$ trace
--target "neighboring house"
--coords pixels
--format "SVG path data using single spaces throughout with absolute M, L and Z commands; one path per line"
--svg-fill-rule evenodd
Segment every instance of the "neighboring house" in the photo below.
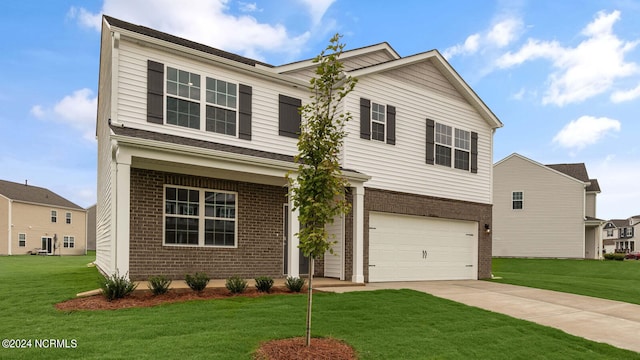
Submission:
M 606 222 L 603 228 L 603 248 L 606 253 L 612 253 L 616 252 L 621 253 L 629 253 L 637 250 L 635 243 L 636 234 L 640 234 L 640 214 L 626 219 L 613 219 Z
M 596 179 L 590 179 L 584 163 L 544 165 L 515 153 L 494 164 L 493 255 L 500 257 L 578 258 L 597 259 L 601 257 L 602 241 L 602 225 L 604 221 L 596 218 L 596 195 L 601 192 Z
M 47 189 L 30 185 L 0 180 L 0 255 L 14 255 L 34 253 L 46 255 L 80 255 L 86 253 L 86 211 L 81 207 Z
M 87 211 L 87 250 L 96 250 L 96 204 L 86 209 Z
M 297 246 L 298 218 L 287 198 L 286 174 L 298 168 L 293 161 L 301 119 L 297 107 L 309 101 L 309 80 L 316 66 L 310 59 L 277 67 L 104 15 L 102 29 L 97 128 L 98 146 L 97 262 L 102 273 L 128 273 L 133 280 L 161 274 L 182 279 L 187 272 L 204 271 L 213 277 L 298 276 L 307 268 Z M 345 52 L 342 57 L 347 73 L 360 79 L 355 89 L 340 105 L 340 110 L 352 114 L 342 152 L 343 173 L 350 183 L 347 196 L 352 210 L 327 228 L 335 242 L 334 253 L 316 261 L 316 275 L 360 282 L 366 281 L 489 278 L 491 274 L 491 209 L 493 133 L 503 125 L 436 50 L 401 58 L 386 42 Z

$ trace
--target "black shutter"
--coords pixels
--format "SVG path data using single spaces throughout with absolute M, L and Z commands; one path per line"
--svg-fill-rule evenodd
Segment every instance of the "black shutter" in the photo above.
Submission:
M 291 97 L 283 95 L 279 95 L 279 135 L 294 138 L 298 138 L 300 134 L 301 116 L 299 109 L 301 106 L 301 100 Z
M 251 140 L 252 132 L 252 87 L 247 85 L 239 84 L 239 127 L 238 125 L 240 139 Z
M 477 173 L 478 171 L 478 133 L 472 131 L 471 136 L 471 172 L 473 173 Z
M 370 100 L 362 98 L 360 100 L 360 138 L 370 140 L 371 135 L 370 126 L 371 128 L 370 119 Z
M 164 95 L 164 64 L 149 60 L 148 61 L 148 69 L 147 73 L 148 77 L 147 86 L 147 121 L 151 123 L 162 124 L 164 123 L 163 119 Z
M 386 140 L 387 144 L 395 145 L 396 131 L 395 132 L 396 122 L 396 110 L 394 106 L 387 105 L 387 138 Z
M 433 165 L 435 162 L 435 121 L 428 119 L 426 121 L 426 163 Z

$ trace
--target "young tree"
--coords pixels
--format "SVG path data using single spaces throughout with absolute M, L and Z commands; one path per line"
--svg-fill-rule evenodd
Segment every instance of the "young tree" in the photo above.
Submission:
M 329 45 L 313 61 L 317 66 L 314 78 L 310 80 L 310 102 L 299 109 L 302 116 L 301 133 L 297 145 L 299 153 L 294 159 L 299 165 L 295 176 L 288 175 L 290 194 L 294 209 L 299 209 L 300 230 L 298 234 L 301 252 L 309 258 L 309 274 L 306 331 L 306 345 L 310 346 L 311 330 L 312 296 L 312 287 L 314 259 L 322 258 L 327 251 L 333 253 L 331 245 L 335 242 L 328 238 L 325 225 L 333 222 L 334 216 L 348 212 L 349 205 L 345 198 L 345 192 L 349 182 L 343 177 L 340 167 L 339 157 L 345 135 L 344 126 L 351 118 L 351 114 L 342 111 L 342 100 L 354 89 L 357 79 L 345 75 L 342 63 L 339 59 L 345 45 L 340 42 L 341 35 L 337 34 L 330 40 Z

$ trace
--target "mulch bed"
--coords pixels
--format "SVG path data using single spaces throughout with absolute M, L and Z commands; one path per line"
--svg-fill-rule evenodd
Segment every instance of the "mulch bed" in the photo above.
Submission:
M 200 292 L 196 292 L 189 289 L 173 289 L 165 294 L 154 296 L 150 291 L 142 290 L 137 290 L 125 298 L 109 301 L 102 295 L 98 295 L 76 298 L 56 304 L 56 308 L 62 311 L 93 310 L 113 310 L 129 308 L 148 307 L 169 303 L 181 302 L 193 300 L 221 299 L 233 297 L 249 297 L 268 296 L 274 294 L 294 294 L 285 287 L 273 287 L 269 294 L 259 292 L 254 288 L 248 288 L 243 294 L 231 294 L 226 288 L 208 288 Z M 306 347 L 305 338 L 294 338 L 274 340 L 263 343 L 254 355 L 257 360 L 302 360 L 313 359 L 352 360 L 357 359 L 355 351 L 347 344 L 339 340 L 331 338 L 312 338 L 310 346 Z M 307 292 L 304 288 L 302 293 Z

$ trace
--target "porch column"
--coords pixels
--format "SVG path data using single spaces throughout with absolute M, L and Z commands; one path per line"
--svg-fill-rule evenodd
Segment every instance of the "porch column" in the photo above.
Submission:
M 353 192 L 353 202 L 352 206 L 353 212 L 353 272 L 351 281 L 355 283 L 364 283 L 364 234 L 364 185 L 359 185 L 352 188 Z
M 300 253 L 298 246 L 299 244 L 299 239 L 296 234 L 299 232 L 300 226 L 298 216 L 299 218 L 299 209 L 293 210 L 293 201 L 289 200 L 288 208 L 289 224 L 288 234 L 287 237 L 289 242 L 287 249 L 288 253 L 287 256 L 288 262 L 287 266 L 288 272 L 287 276 L 296 277 L 300 276 L 299 270 L 300 266 L 299 252 Z
M 114 272 L 118 271 L 121 277 L 129 272 L 130 221 L 130 185 L 131 163 L 131 156 L 123 153 L 121 147 L 116 154 L 116 194 L 115 198 L 116 224 L 114 244 L 115 266 Z

